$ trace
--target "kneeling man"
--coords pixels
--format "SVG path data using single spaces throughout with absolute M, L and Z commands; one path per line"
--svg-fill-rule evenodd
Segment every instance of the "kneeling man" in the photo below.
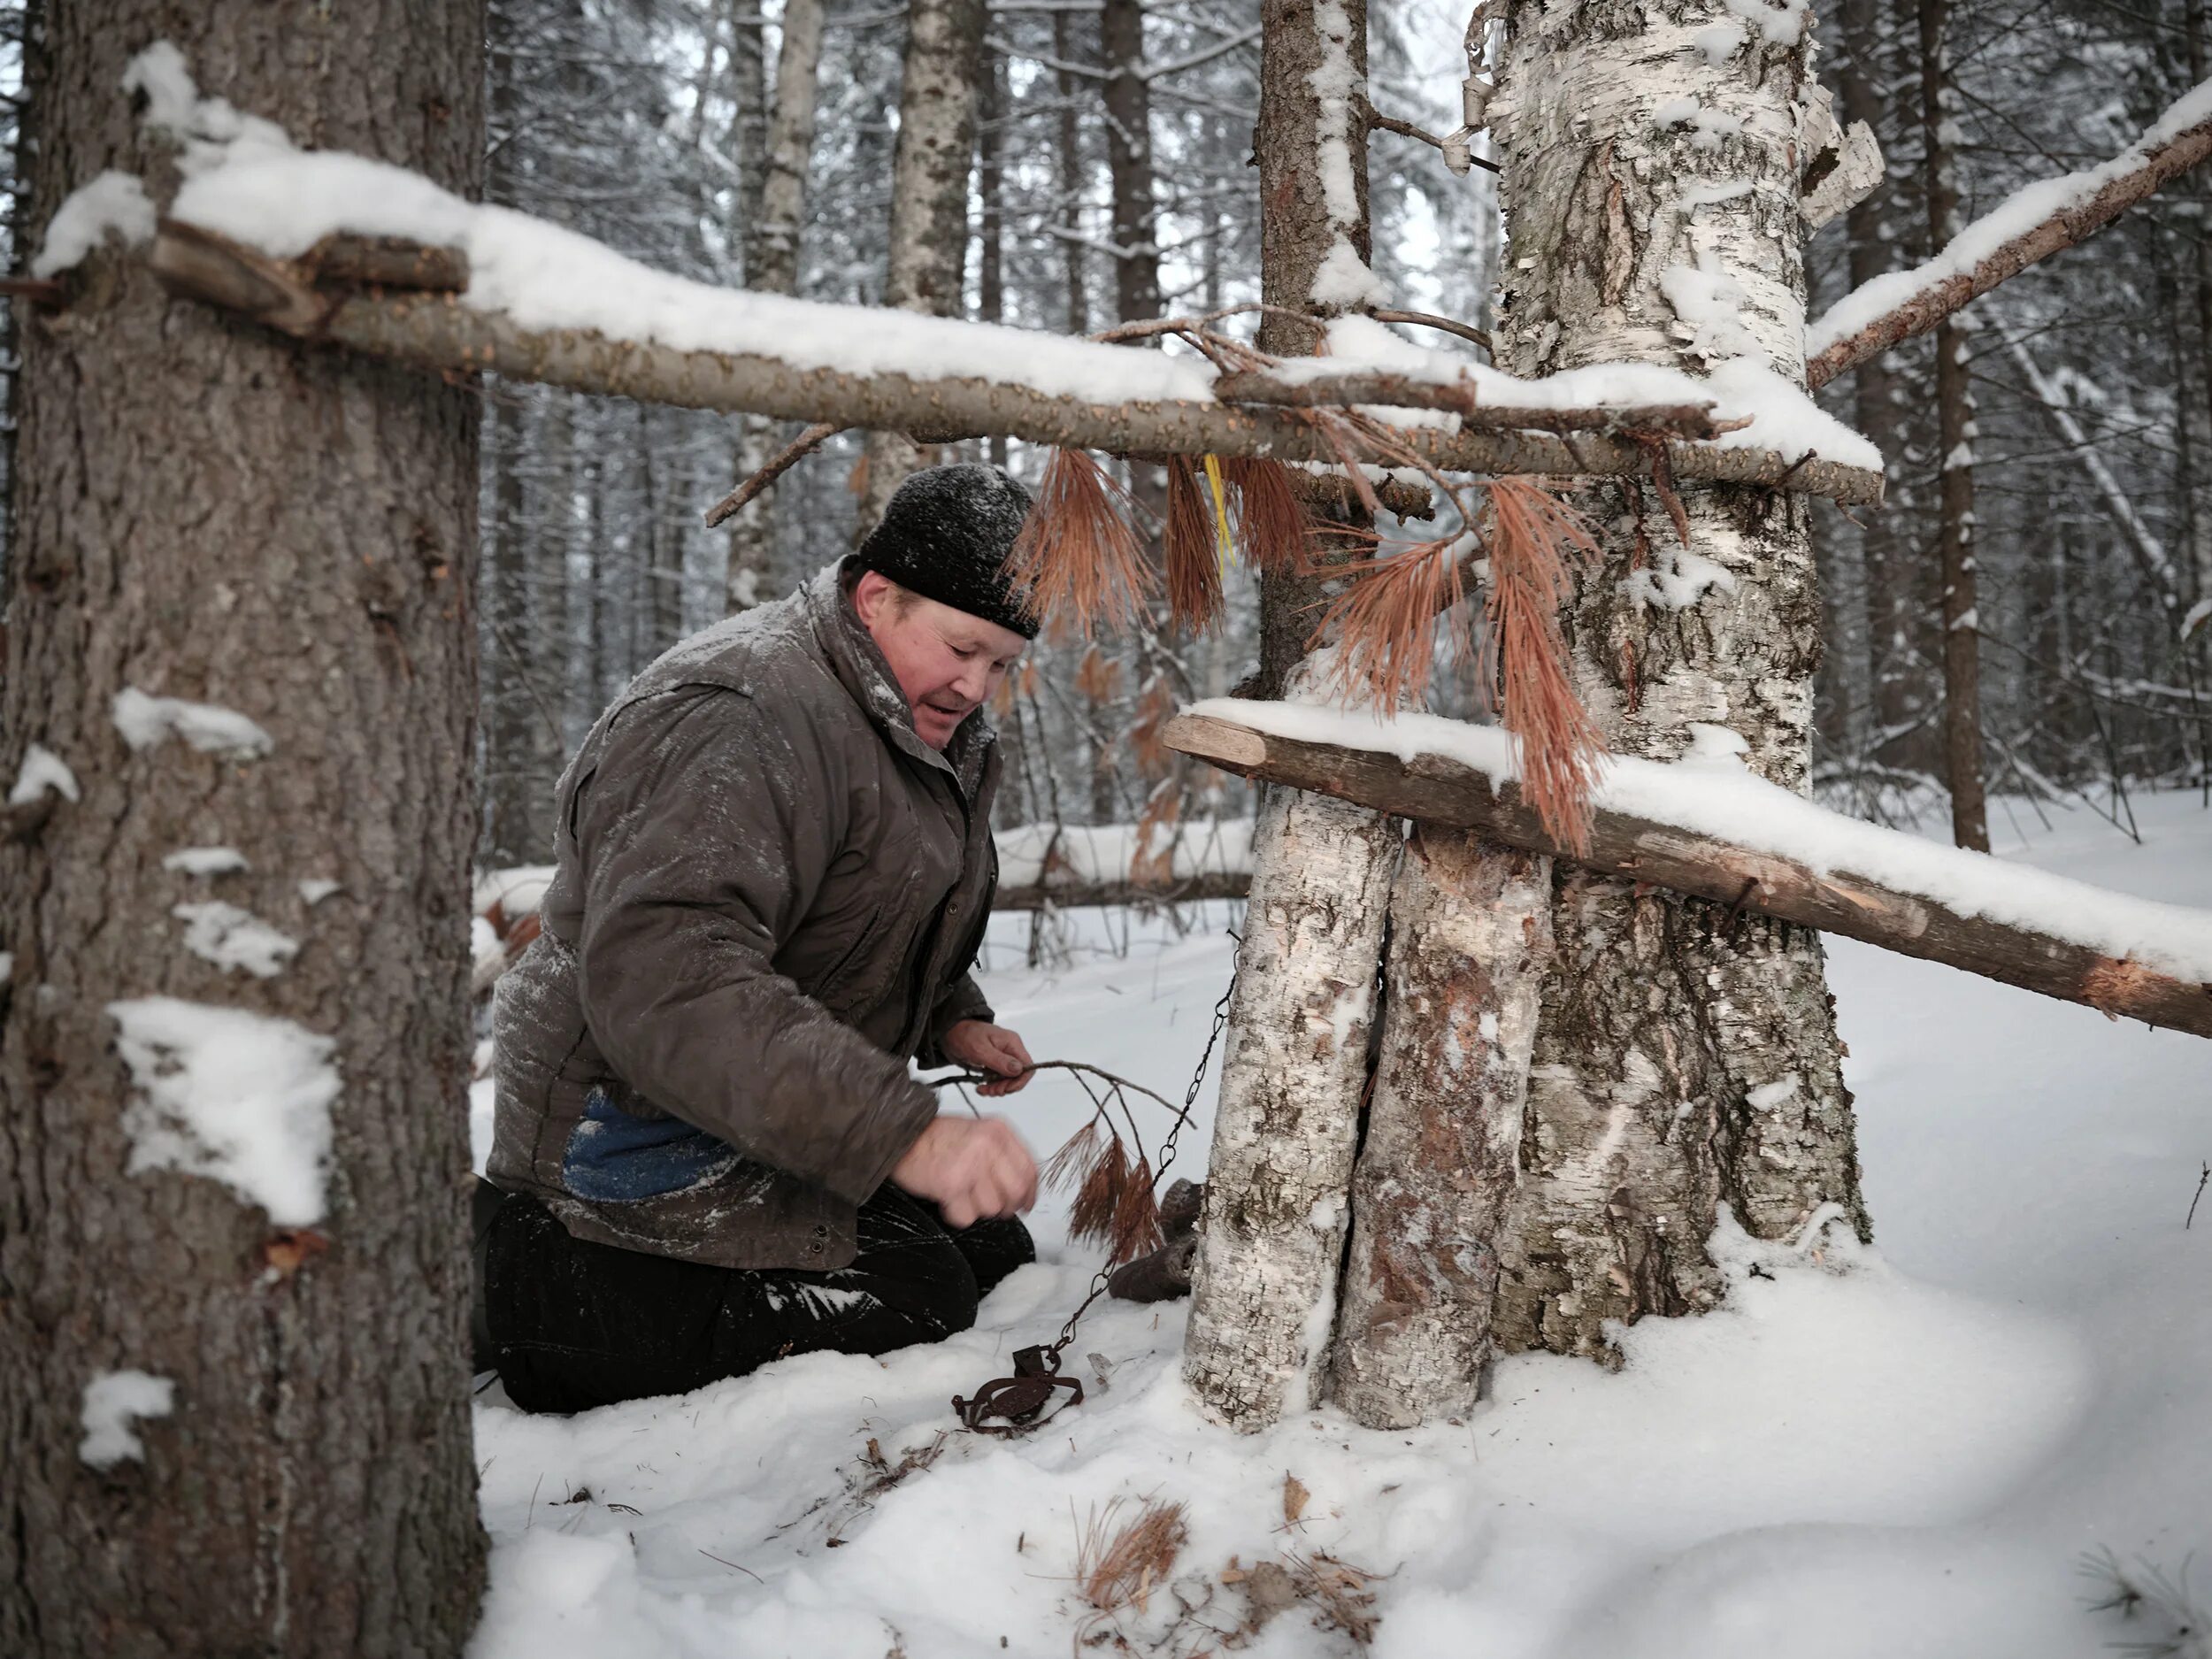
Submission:
M 790 598 L 733 618 L 678 645 L 642 672 L 594 727 L 559 785 L 556 876 L 542 903 L 543 933 L 501 981 L 496 1002 L 496 1133 L 488 1176 L 503 1192 L 479 1246 L 488 1333 L 509 1395 L 524 1409 L 565 1411 L 693 1388 L 795 1352 L 879 1353 L 967 1328 L 983 1294 L 1034 1254 L 1018 1213 L 1034 1203 L 1033 1158 L 1003 1120 L 947 1115 L 910 1073 L 910 1058 L 996 1073 L 987 1095 L 1025 1086 L 1031 1059 L 1018 1036 L 999 1026 L 970 972 L 988 916 L 996 872 L 989 817 L 1001 761 L 981 709 L 1036 630 L 1002 572 L 1030 499 L 997 467 L 959 465 L 918 472 L 897 490 L 871 538 Z

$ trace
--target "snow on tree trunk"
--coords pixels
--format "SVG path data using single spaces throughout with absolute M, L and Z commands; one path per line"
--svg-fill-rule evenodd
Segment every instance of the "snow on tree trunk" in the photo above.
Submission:
M 888 260 L 883 303 L 946 318 L 962 312 L 969 192 L 986 12 L 985 0 L 910 0 L 892 180 Z M 866 446 L 867 474 L 856 521 L 856 534 L 864 536 L 879 520 L 893 490 L 927 455 L 901 434 L 870 433 Z
M 1489 1342 L 1492 1302 L 1499 1276 L 1494 1239 L 1513 1193 L 1540 979 L 1548 961 L 1551 860 L 1497 847 L 1465 833 L 1420 826 L 1409 843 L 1389 896 L 1391 933 L 1380 1053 L 1353 1187 L 1353 1233 L 1330 1379 L 1331 1398 L 1370 1427 L 1403 1427 L 1464 1411 L 1473 1403 Z
M 796 294 L 805 193 L 815 128 L 823 21 L 822 0 L 786 0 L 780 20 L 780 38 L 757 215 L 748 228 L 745 258 L 747 286 L 760 292 Z M 733 613 L 775 596 L 769 586 L 775 563 L 775 495 L 773 488 L 742 509 L 731 520 L 725 586 L 725 607 Z M 736 462 L 739 478 L 757 473 L 783 441 L 782 424 L 756 415 L 740 420 Z
M 1723 1202 L 1758 1237 L 1788 1235 L 1831 1202 L 1863 1230 L 1851 1112 L 1816 934 L 1565 870 L 1556 874 L 1553 926 L 1560 970 L 1548 980 L 1534 1045 L 1519 1194 L 1503 1240 L 1494 1334 L 1501 1345 L 1611 1357 L 1605 1322 L 1709 1307 L 1722 1287 L 1703 1246 Z M 1510 254 L 1498 342 L 1505 366 L 1527 376 L 1621 358 L 1692 366 L 1746 357 L 1802 383 L 1804 288 L 1798 142 L 1811 55 L 1809 8 L 1692 4 L 1667 13 L 1615 0 L 1566 9 L 1516 0 L 1506 15 L 1504 66 L 1492 125 L 1503 157 Z M 1620 753 L 1671 760 L 1698 744 L 1787 787 L 1804 789 L 1821 613 L 1803 498 L 1755 487 L 1686 487 L 1686 548 L 1651 489 L 1606 482 L 1580 497 L 1601 528 L 1607 559 L 1584 583 L 1568 617 L 1581 688 Z
M 1183 1372 L 1208 1414 L 1239 1430 L 1255 1431 L 1318 1401 L 1334 1317 L 1361 1107 L 1370 1071 L 1370 1034 L 1390 885 L 1402 840 L 1394 819 L 1323 796 L 1280 788 L 1268 792 L 1254 832 L 1254 866 L 1227 1033 Z
M 0 1012 L 0 1651 L 13 1655 L 460 1653 L 484 1586 L 467 1395 L 466 1010 L 478 397 L 468 387 L 289 342 L 166 296 L 138 259 L 96 254 L 73 304 L 26 331 L 0 765 L 11 778 L 30 741 L 63 757 L 78 786 L 28 837 L 0 841 L 0 938 L 15 960 Z M 472 195 L 484 157 L 482 6 L 318 5 L 225 0 L 188 7 L 126 1 L 46 11 L 30 175 L 41 218 L 104 166 L 140 172 L 157 202 L 175 188 L 174 149 L 136 127 L 125 64 L 151 41 L 174 39 L 206 90 L 312 142 L 381 157 Z M 197 876 L 164 864 L 180 847 L 222 845 L 243 865 Z M 252 952 L 188 945 L 222 903 Z M 259 1110 L 273 1128 L 225 1155 L 219 1118 Z

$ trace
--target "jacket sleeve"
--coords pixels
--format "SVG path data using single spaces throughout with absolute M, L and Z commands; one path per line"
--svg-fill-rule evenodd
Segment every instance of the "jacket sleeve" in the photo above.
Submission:
M 732 689 L 689 685 L 640 703 L 609 733 L 595 771 L 578 787 L 570 821 L 583 876 L 583 914 L 578 945 L 579 987 L 587 1025 L 616 1074 L 657 1106 L 726 1141 L 745 1156 L 815 1183 L 856 1205 L 873 1192 L 937 1112 L 933 1097 L 910 1078 L 906 1064 L 841 1023 L 772 965 L 778 950 L 806 914 L 837 845 L 833 819 L 844 810 L 833 752 L 811 740 L 802 714 Z
M 986 856 L 991 860 L 969 936 L 963 941 L 962 955 L 949 965 L 949 974 L 934 1003 L 916 1058 L 926 1070 L 954 1064 L 943 1054 L 942 1039 L 953 1025 L 967 1019 L 995 1020 L 995 1012 L 971 971 L 989 922 L 997 884 L 997 866 L 995 847 L 986 841 Z M 979 809 L 987 815 L 987 800 Z

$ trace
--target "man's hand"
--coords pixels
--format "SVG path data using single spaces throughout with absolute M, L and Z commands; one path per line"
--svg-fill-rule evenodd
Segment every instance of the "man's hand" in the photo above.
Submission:
M 1032 1209 L 1037 1196 L 1038 1175 L 1034 1160 L 1016 1133 L 1002 1119 L 940 1117 L 929 1125 L 891 1172 L 892 1181 L 910 1194 L 937 1202 L 949 1228 L 964 1229 L 982 1218 L 1005 1217 Z
M 975 1071 L 994 1074 L 999 1080 L 978 1086 L 978 1093 L 988 1097 L 1002 1096 L 1025 1088 L 1031 1079 L 1033 1063 L 1021 1038 L 1013 1031 L 980 1019 L 965 1019 L 952 1025 L 939 1044 L 946 1057 Z

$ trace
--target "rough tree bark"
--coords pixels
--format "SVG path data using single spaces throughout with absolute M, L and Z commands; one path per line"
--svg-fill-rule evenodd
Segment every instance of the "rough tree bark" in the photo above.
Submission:
M 1319 1402 L 1335 1314 L 1362 1099 L 1370 1073 L 1370 1036 L 1392 876 L 1402 842 L 1398 825 L 1380 814 L 1302 791 L 1270 790 L 1256 823 L 1251 882 L 1230 1014 L 1184 1360 L 1184 1376 L 1206 1413 L 1233 1428 L 1254 1432 Z
M 1878 765 L 1932 770 L 1924 710 L 1933 638 L 1926 567 L 1901 527 L 1911 521 L 1906 502 L 1867 517 L 1856 530 L 1863 562 L 1869 690 L 1866 760 Z M 1886 0 L 1844 0 L 1840 12 L 1846 57 L 1839 80 L 1843 120 L 1865 122 L 1877 132 L 1891 130 L 1893 112 L 1888 78 L 1894 73 L 1894 33 Z M 1847 224 L 1848 278 L 1854 289 L 1891 271 L 1900 257 L 1901 180 L 1895 171 L 1848 212 Z M 1917 399 L 1908 400 L 1905 380 L 1893 370 L 1887 354 L 1874 353 L 1853 368 L 1854 425 L 1893 455 L 1908 448 L 1909 422 L 1922 418 Z
M 1331 1398 L 1370 1427 L 1402 1427 L 1463 1412 L 1472 1405 L 1490 1346 L 1491 1310 L 1500 1271 L 1494 1240 L 1514 1191 L 1540 982 L 1549 960 L 1550 859 L 1500 848 L 1465 832 L 1424 824 L 1409 841 L 1389 896 L 1390 937 L 1380 1051 L 1352 1191 L 1354 1224 L 1330 1376 Z
M 1547 982 L 1533 1055 L 1519 1195 L 1504 1237 L 1494 1333 L 1501 1345 L 1613 1358 L 1606 1322 L 1710 1307 L 1723 1286 L 1704 1247 L 1722 1203 L 1759 1237 L 1789 1234 L 1829 1202 L 1862 1228 L 1853 1124 L 1816 934 L 1576 871 L 1560 872 L 1552 920 L 1560 965 Z M 1797 144 L 1812 53 L 1801 5 L 1745 18 L 1721 3 L 1651 12 L 1632 0 L 1597 0 L 1571 12 L 1515 0 L 1506 12 L 1505 63 L 1491 127 L 1502 152 L 1509 235 L 1514 253 L 1497 338 L 1502 365 L 1525 376 L 1624 357 L 1685 365 L 1751 354 L 1801 380 L 1804 293 Z M 1580 687 L 1617 751 L 1662 759 L 1678 757 L 1703 727 L 1763 778 L 1804 789 L 1820 613 L 1802 500 L 1771 489 L 1685 487 L 1686 548 L 1646 492 L 1601 483 L 1584 497 L 1604 542 L 1604 565 L 1584 580 L 1568 618 Z
M 1141 0 L 1103 0 L 1100 19 L 1102 56 L 1106 75 L 1104 98 L 1112 206 L 1118 319 L 1124 322 L 1155 318 L 1160 313 L 1159 256 L 1156 245 L 1148 82 L 1146 79 Z
M 47 1655 L 459 1653 L 484 1582 L 466 1401 L 466 1005 L 477 399 L 466 388 L 311 349 L 167 297 L 142 264 L 96 254 L 73 303 L 31 324 L 23 348 L 19 537 L 12 563 L 0 770 L 12 779 L 32 742 L 69 764 L 79 791 L 0 846 L 0 939 L 15 957 L 0 1024 L 0 1652 Z M 392 160 L 472 194 L 484 155 L 482 6 L 212 3 L 51 8 L 31 165 L 42 212 L 107 166 L 138 172 L 161 201 L 177 179 L 167 143 L 139 133 L 119 85 L 128 57 L 153 40 L 174 40 L 208 89 L 308 139 Z M 326 1213 L 311 1232 L 285 1233 L 219 1180 L 165 1170 L 129 1173 L 134 1077 L 117 1050 L 117 1002 L 161 995 L 329 1038 L 339 1078 Z M 126 687 L 235 710 L 273 740 L 259 758 L 201 750 L 177 736 L 134 750 L 111 710 Z M 87 1385 L 125 1368 L 173 1380 L 171 1412 L 134 1425 L 142 1452 L 97 1470 L 80 1458 Z M 271 978 L 230 972 L 189 949 L 175 907 L 220 898 L 298 944 Z M 211 876 L 164 866 L 180 848 L 234 847 L 246 867 Z
M 984 0 L 910 0 L 908 36 L 900 96 L 900 122 L 894 159 L 885 305 L 947 317 L 962 311 L 969 182 L 973 159 L 976 111 L 987 9 Z M 875 526 L 897 484 L 928 456 L 898 432 L 874 431 L 866 440 L 866 475 L 855 533 L 863 537 Z
M 797 293 L 804 200 L 815 125 L 823 19 L 822 0 L 785 0 L 772 103 L 764 144 L 764 163 L 756 211 L 746 229 L 746 278 L 749 288 L 787 295 Z M 731 521 L 725 589 L 726 607 L 733 613 L 768 599 L 776 554 L 773 488 L 740 511 Z M 780 424 L 760 416 L 746 416 L 740 426 L 738 476 L 751 476 L 787 439 Z
M 1937 532 L 1940 574 L 1945 695 L 1943 749 L 1955 844 L 1982 852 L 1989 849 L 1983 773 L 1976 563 L 1974 554 L 1973 405 L 1966 354 L 1967 331 L 1962 313 L 1953 313 L 1935 331 L 1939 502 Z M 1958 96 L 1952 83 L 1947 38 L 1948 0 L 1917 0 L 1927 208 L 1932 246 L 1945 248 L 1959 232 L 1959 195 L 1955 153 Z

